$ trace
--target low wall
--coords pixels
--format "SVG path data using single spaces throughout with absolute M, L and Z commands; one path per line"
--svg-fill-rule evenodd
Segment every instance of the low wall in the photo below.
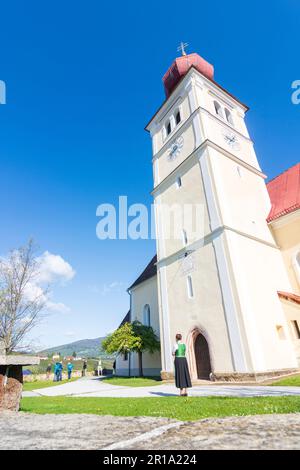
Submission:
M 300 369 L 284 369 L 280 370 L 252 373 L 210 373 L 210 382 L 221 382 L 236 383 L 240 382 L 253 383 L 257 383 L 289 376 L 300 373 Z M 161 371 L 161 377 L 163 381 L 174 381 L 176 375 L 172 372 Z M 197 383 L 197 380 L 193 381 Z
M 24 375 L 23 378 L 23 382 L 25 382 L 46 381 L 47 380 L 52 381 L 54 377 L 54 373 L 52 371 L 48 380 L 46 374 L 40 374 Z M 72 374 L 72 378 L 77 377 L 77 378 L 82 376 L 82 372 L 80 371 L 73 371 Z M 66 372 L 62 372 L 62 379 L 64 380 L 68 378 L 68 376 Z M 93 376 L 95 372 L 86 372 L 86 376 Z

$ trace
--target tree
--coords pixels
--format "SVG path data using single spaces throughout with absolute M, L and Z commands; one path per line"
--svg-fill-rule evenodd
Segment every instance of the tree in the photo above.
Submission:
M 138 347 L 142 341 L 135 334 L 131 323 L 126 323 L 120 327 L 112 333 L 107 336 L 102 342 L 102 346 L 103 350 L 110 354 L 115 354 L 113 353 L 122 354 L 126 354 Z M 130 375 L 130 369 L 129 372 Z
M 138 354 L 139 362 L 139 374 L 142 378 L 143 374 L 143 353 L 148 351 L 151 355 L 156 351 L 160 350 L 160 342 L 155 332 L 151 326 L 147 326 L 135 320 L 132 324 L 135 335 L 140 338 L 141 341 L 139 345 L 133 349 Z
M 160 349 L 160 343 L 158 338 L 152 327 L 146 326 L 137 321 L 130 323 L 126 323 L 109 335 L 102 343 L 103 348 L 107 353 L 112 354 L 112 353 L 123 354 L 130 352 L 135 352 L 138 354 L 139 362 L 139 375 L 143 377 L 143 352 L 148 352 L 151 354 Z
M 48 290 L 36 285 L 39 273 L 39 263 L 35 255 L 34 245 L 32 239 L 26 245 L 9 253 L 8 257 L 4 259 L 0 259 L 0 338 L 4 343 L 6 352 L 10 352 L 16 348 L 21 346 L 24 338 L 32 328 L 40 322 L 42 317 L 42 311 L 46 302 Z
M 74 358 L 78 357 L 77 356 L 77 355 L 76 351 L 73 351 L 72 356 Z

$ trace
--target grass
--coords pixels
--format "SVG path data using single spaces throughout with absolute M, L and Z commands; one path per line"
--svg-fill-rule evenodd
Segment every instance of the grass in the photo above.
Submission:
M 294 375 L 296 376 L 287 377 L 276 381 L 271 384 L 273 386 L 300 386 L 300 375 Z
M 21 404 L 21 411 L 42 414 L 50 413 L 55 414 L 86 413 L 100 415 L 166 417 L 181 420 L 195 420 L 210 417 L 241 416 L 245 415 L 295 413 L 300 411 L 300 397 L 290 396 L 284 397 L 261 397 L 247 398 L 225 397 L 191 397 L 185 398 L 181 397 L 111 398 L 42 397 L 23 398 Z
M 103 379 L 111 385 L 125 386 L 132 387 L 146 387 L 151 386 L 160 385 L 162 382 L 160 377 L 109 377 L 105 379 Z
M 53 380 L 43 381 L 24 382 L 23 385 L 23 390 L 26 391 L 30 391 L 44 388 L 51 387 L 78 380 L 78 378 L 76 377 L 69 380 L 66 379 L 59 382 L 53 382 Z

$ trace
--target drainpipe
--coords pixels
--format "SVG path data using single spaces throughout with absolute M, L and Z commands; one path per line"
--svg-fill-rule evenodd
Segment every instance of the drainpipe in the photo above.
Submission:
M 129 351 L 128 356 L 128 362 L 129 366 L 128 373 L 128 377 L 131 377 L 131 354 Z
M 131 377 L 131 352 L 129 352 L 128 357 L 128 377 Z M 127 291 L 130 297 L 130 307 L 129 322 L 131 322 L 132 308 L 132 298 L 131 291 L 128 289 Z

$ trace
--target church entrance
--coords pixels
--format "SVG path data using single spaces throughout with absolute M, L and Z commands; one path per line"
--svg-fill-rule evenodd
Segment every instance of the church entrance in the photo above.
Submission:
M 198 379 L 203 379 L 208 380 L 211 372 L 211 366 L 209 350 L 208 344 L 206 339 L 200 332 L 195 339 L 194 347 Z

